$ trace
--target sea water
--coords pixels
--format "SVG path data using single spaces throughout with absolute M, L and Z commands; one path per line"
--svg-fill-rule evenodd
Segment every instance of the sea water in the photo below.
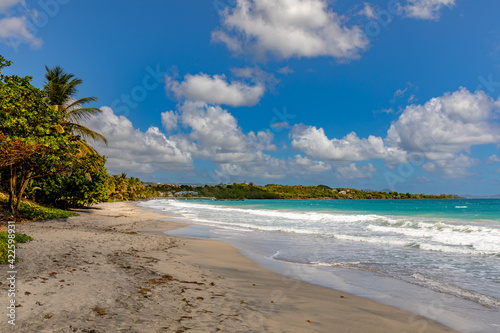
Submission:
M 199 226 L 172 232 L 177 235 L 207 237 L 227 241 L 260 264 L 297 278 L 355 294 L 421 314 L 464 332 L 500 332 L 500 199 L 396 200 L 248 200 L 244 201 L 168 200 L 149 200 L 141 205 L 186 219 Z

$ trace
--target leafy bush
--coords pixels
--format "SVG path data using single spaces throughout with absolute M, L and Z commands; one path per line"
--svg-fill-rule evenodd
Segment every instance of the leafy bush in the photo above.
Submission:
M 21 206 L 18 212 L 19 217 L 31 220 L 43 220 L 61 218 L 67 218 L 73 216 L 78 216 L 79 214 L 59 209 L 56 208 L 46 207 L 35 205 L 30 205 L 25 203 L 21 203 Z
M 107 187 L 108 177 L 105 166 L 105 157 L 95 154 L 78 158 L 74 165 L 71 174 L 64 174 L 56 175 L 40 178 L 33 182 L 28 190 L 38 188 L 34 193 L 34 197 L 37 202 L 63 208 L 84 206 L 107 200 L 110 191 Z
M 0 231 L 0 263 L 6 263 L 8 259 L 8 232 L 4 231 Z M 16 243 L 25 243 L 33 240 L 33 238 L 24 234 L 15 234 L 15 238 L 14 238 Z

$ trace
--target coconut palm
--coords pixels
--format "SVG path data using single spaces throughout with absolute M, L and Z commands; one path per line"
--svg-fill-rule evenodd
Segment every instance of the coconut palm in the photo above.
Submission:
M 94 108 L 84 108 L 83 105 L 97 101 L 96 97 L 75 98 L 78 92 L 78 87 L 83 83 L 82 79 L 76 78 L 72 73 L 66 73 L 62 67 L 58 66 L 51 68 L 45 66 L 47 72 L 45 75 L 46 82 L 44 86 L 44 90 L 47 94 L 51 105 L 65 116 L 62 125 L 64 130 L 80 136 L 82 139 L 80 142 L 80 150 L 84 155 L 97 153 L 94 148 L 89 145 L 85 140 L 99 141 L 107 144 L 106 138 L 100 134 L 82 125 L 81 122 L 101 113 L 101 110 Z

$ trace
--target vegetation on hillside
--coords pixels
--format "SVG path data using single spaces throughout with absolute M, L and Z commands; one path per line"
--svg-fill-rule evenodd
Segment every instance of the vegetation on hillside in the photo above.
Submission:
M 199 197 L 214 198 L 220 200 L 264 199 L 440 199 L 453 198 L 456 196 L 450 195 L 431 195 L 390 192 L 369 191 L 346 188 L 331 188 L 325 185 L 312 186 L 292 185 L 284 185 L 270 184 L 263 186 L 251 184 L 232 184 L 212 186 L 166 185 L 157 185 L 156 189 L 167 196 L 180 197 Z

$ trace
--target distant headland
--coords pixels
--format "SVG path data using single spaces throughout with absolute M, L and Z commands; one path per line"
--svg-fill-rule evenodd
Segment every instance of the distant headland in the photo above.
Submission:
M 235 183 L 231 184 L 207 185 L 154 184 L 150 184 L 158 193 L 159 197 L 182 198 L 212 198 L 218 200 L 270 199 L 447 199 L 460 198 L 459 196 L 446 194 L 436 195 L 420 194 L 400 193 L 392 191 L 383 191 L 361 190 L 350 188 L 334 188 L 324 185 L 311 186 L 268 184 L 264 186 L 256 185 L 252 183 Z

